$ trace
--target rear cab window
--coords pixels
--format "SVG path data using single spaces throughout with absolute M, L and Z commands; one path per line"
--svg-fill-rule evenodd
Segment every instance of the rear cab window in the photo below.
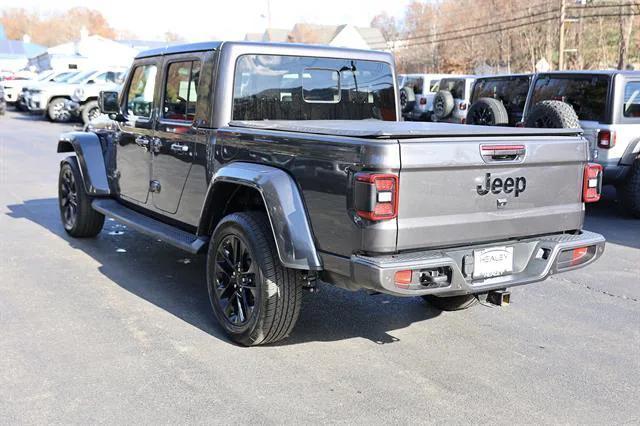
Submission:
M 466 93 L 466 88 L 465 79 L 442 79 L 439 86 L 439 90 L 443 90 L 451 92 L 453 98 L 458 100 L 465 99 Z
M 523 112 L 530 84 L 531 76 L 506 76 L 503 78 L 489 78 L 476 80 L 471 98 L 472 103 L 481 98 L 493 98 L 501 101 L 508 113 L 513 114 Z
M 579 120 L 594 121 L 605 123 L 608 121 L 608 100 L 610 77 L 603 75 L 568 75 L 556 76 L 540 76 L 535 83 L 531 100 L 531 107 L 544 100 L 556 100 L 568 103 L 574 108 Z
M 237 59 L 234 77 L 233 104 L 233 120 L 350 120 L 373 119 L 395 121 L 396 113 L 395 87 L 391 66 L 386 63 L 371 61 L 325 58 L 272 55 L 242 55 Z
M 623 105 L 622 112 L 624 117 L 629 118 L 635 118 L 640 120 L 640 81 L 630 81 L 625 84 L 623 101 Z

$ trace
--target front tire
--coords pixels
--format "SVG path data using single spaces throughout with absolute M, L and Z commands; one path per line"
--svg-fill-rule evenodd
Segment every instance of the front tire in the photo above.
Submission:
M 71 113 L 65 109 L 65 103 L 66 99 L 62 98 L 53 98 L 49 103 L 47 109 L 47 115 L 50 120 L 54 122 L 69 122 L 71 119 Z
M 251 346 L 272 343 L 287 337 L 292 330 L 298 318 L 302 296 L 302 285 L 295 270 L 283 267 L 280 263 L 268 220 L 263 213 L 253 212 L 231 214 L 222 219 L 216 228 L 210 242 L 207 257 L 207 282 L 210 301 L 217 320 L 232 340 L 244 346 Z
M 88 101 L 82 110 L 82 113 L 81 113 L 83 124 L 86 125 L 96 118 L 100 116 L 100 111 L 99 106 L 97 101 Z
M 422 296 L 423 299 L 438 309 L 444 311 L 455 311 L 467 309 L 476 304 L 477 302 L 475 295 L 470 294 L 468 295 L 442 297 L 431 295 Z
M 100 213 L 94 210 L 91 205 L 91 198 L 85 191 L 76 157 L 68 157 L 61 166 L 58 185 L 58 193 L 59 207 L 61 218 L 65 231 L 70 235 L 77 238 L 94 237 L 100 232 L 103 226 L 105 217 Z

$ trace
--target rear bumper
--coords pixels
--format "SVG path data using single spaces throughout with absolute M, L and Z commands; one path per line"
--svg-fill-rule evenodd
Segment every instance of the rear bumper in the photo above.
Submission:
M 576 234 L 557 234 L 527 239 L 448 249 L 379 256 L 369 256 L 353 255 L 350 260 L 349 289 L 362 288 L 400 296 L 414 296 L 432 294 L 447 296 L 475 293 L 481 293 L 491 290 L 511 287 L 541 281 L 553 274 L 583 267 L 596 261 L 604 251 L 605 239 L 602 235 L 586 231 Z M 465 270 L 464 263 L 473 258 L 474 250 L 505 245 L 513 248 L 514 273 L 508 275 L 481 279 L 473 279 L 472 274 Z M 590 247 L 594 254 L 582 264 L 573 266 L 559 263 L 559 254 L 581 247 Z M 442 268 L 450 273 L 446 281 L 437 285 L 420 283 L 420 275 L 427 269 Z M 408 288 L 398 287 L 395 282 L 396 271 L 413 270 L 412 281 Z

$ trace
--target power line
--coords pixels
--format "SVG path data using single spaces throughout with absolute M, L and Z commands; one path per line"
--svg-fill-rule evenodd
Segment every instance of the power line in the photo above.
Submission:
M 509 18 L 501 21 L 488 22 L 470 27 L 463 28 L 436 33 L 428 33 L 395 39 L 389 41 L 405 41 L 436 36 L 440 36 L 453 33 L 458 33 L 476 29 L 480 29 L 524 19 L 528 19 L 539 16 L 559 11 L 559 7 L 542 12 L 539 12 L 522 16 Z M 547 6 L 551 3 L 547 2 L 531 6 L 533 8 Z
M 558 16 L 543 18 L 526 23 L 521 23 L 499 28 L 479 32 L 441 39 L 436 38 L 432 40 L 413 43 L 409 43 L 405 45 L 401 46 L 401 48 L 405 48 L 431 44 L 436 43 L 441 43 L 449 41 L 453 41 L 463 39 L 484 35 L 525 27 L 558 19 Z M 584 16 L 583 19 L 597 18 L 602 17 L 617 17 L 636 16 L 640 14 L 636 13 L 626 13 L 622 14 L 616 13 L 611 13 L 609 14 L 593 14 Z M 437 38 L 438 34 L 435 35 Z

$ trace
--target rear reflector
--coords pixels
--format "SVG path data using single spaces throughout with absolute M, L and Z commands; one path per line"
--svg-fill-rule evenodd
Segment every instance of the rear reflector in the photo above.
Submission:
M 459 110 L 466 110 L 467 108 L 467 104 L 465 103 L 460 103 L 459 106 Z
M 594 245 L 579 247 L 576 248 L 563 250 L 559 255 L 557 261 L 557 266 L 558 270 L 561 270 L 585 264 L 594 258 L 598 248 Z
M 395 283 L 396 287 L 403 288 L 408 288 L 412 281 L 412 271 L 410 270 L 400 270 L 402 271 L 397 271 L 395 274 Z
M 398 193 L 398 176 L 391 174 L 381 174 L 359 173 L 356 176 L 354 201 L 357 215 L 362 218 L 373 221 L 393 219 L 397 217 Z
M 598 133 L 598 148 L 609 149 L 615 146 L 616 140 L 615 133 L 608 130 L 600 130 Z
M 571 266 L 574 266 L 580 264 L 582 259 L 588 254 L 588 247 L 581 247 L 579 248 L 573 249 L 572 253 Z
M 585 167 L 584 171 L 583 186 L 583 202 L 588 203 L 600 201 L 599 200 L 601 196 L 602 182 L 602 166 L 595 163 L 588 163 Z

